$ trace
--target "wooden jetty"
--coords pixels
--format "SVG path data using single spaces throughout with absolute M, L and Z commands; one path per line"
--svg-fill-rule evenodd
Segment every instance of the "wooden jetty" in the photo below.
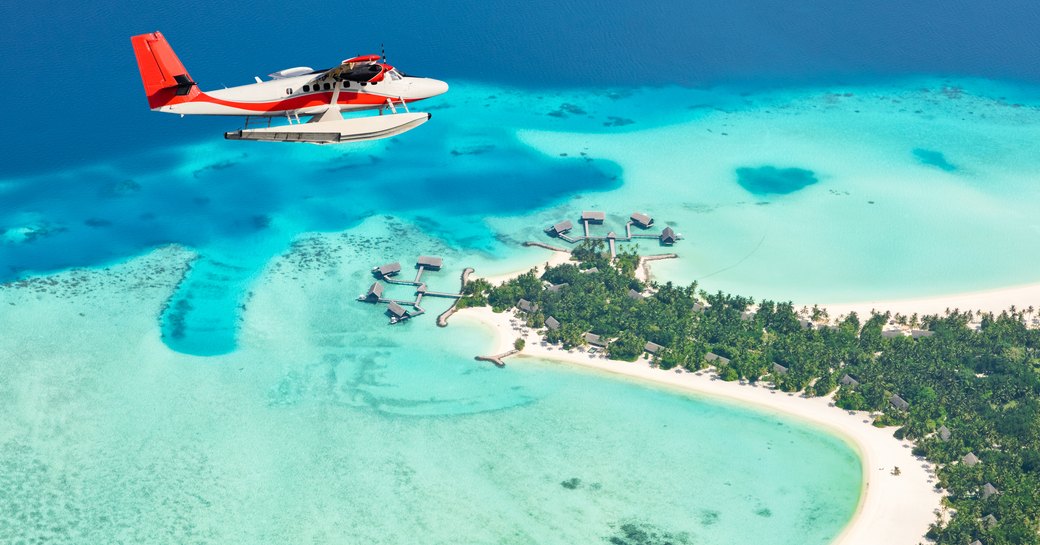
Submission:
M 375 282 L 369 289 L 367 293 L 358 297 L 358 301 L 376 304 L 384 303 L 389 305 L 387 312 L 390 316 L 390 323 L 393 324 L 426 313 L 421 304 L 424 297 L 434 297 L 449 298 L 459 300 L 464 294 L 435 291 L 431 291 L 422 280 L 423 272 L 440 270 L 444 262 L 440 257 L 420 256 L 416 264 L 417 272 L 414 280 L 403 280 L 392 278 L 401 271 L 400 264 L 396 262 L 373 268 L 373 274 L 379 279 L 389 284 L 415 286 L 415 299 L 410 301 L 383 297 L 384 290 L 382 284 Z M 463 287 L 469 274 L 474 269 L 468 268 L 463 272 L 462 279 Z M 406 311 L 405 306 L 411 306 L 414 311 Z
M 559 252 L 570 253 L 570 250 L 540 242 L 534 241 L 528 241 L 521 244 L 526 247 L 538 247 L 553 251 Z
M 645 213 L 633 212 L 625 225 L 625 237 L 618 236 L 613 230 L 605 236 L 593 235 L 591 231 L 591 225 L 604 223 L 606 216 L 603 211 L 583 211 L 580 219 L 583 229 L 583 234 L 579 236 L 573 236 L 569 234 L 573 228 L 573 223 L 566 219 L 543 230 L 550 236 L 558 238 L 572 244 L 586 240 L 599 240 L 608 242 L 612 257 L 616 257 L 616 243 L 621 242 L 627 242 L 637 239 L 658 239 L 662 245 L 672 245 L 683 237 L 667 226 L 658 234 L 633 232 L 633 225 L 644 230 L 650 229 L 654 224 L 654 219 Z M 547 245 L 540 245 L 548 249 L 559 250 L 558 248 Z M 538 245 L 534 243 L 525 243 L 525 245 Z
M 446 327 L 448 324 L 448 320 L 457 310 L 458 299 L 456 299 L 450 307 L 438 316 L 436 324 L 440 327 Z M 468 281 L 469 276 L 474 272 L 474 269 L 467 267 L 462 273 L 460 277 L 460 292 L 464 292 L 465 286 Z
M 505 367 L 504 359 L 520 352 L 519 350 L 513 349 L 501 354 L 492 356 L 476 356 L 474 360 L 480 361 L 484 361 L 492 363 L 500 368 Z

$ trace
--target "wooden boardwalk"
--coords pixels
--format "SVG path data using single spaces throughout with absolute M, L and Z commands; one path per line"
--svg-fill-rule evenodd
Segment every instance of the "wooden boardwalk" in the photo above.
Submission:
M 474 360 L 480 361 L 484 361 L 492 363 L 500 368 L 505 367 L 504 359 L 519 353 L 519 350 L 514 349 L 501 354 L 493 356 L 476 356 Z
M 400 280 L 384 274 L 378 278 L 389 284 L 411 286 L 416 288 L 415 300 L 405 300 L 380 297 L 373 299 L 369 297 L 373 294 L 359 296 L 357 301 L 379 304 L 394 304 L 413 307 L 414 311 L 402 317 L 390 320 L 392 324 L 426 313 L 421 304 L 424 297 L 434 297 L 455 299 L 455 303 L 444 313 L 438 317 L 438 326 L 445 314 L 454 309 L 459 299 L 463 297 L 463 293 L 453 293 L 428 290 L 426 283 L 422 281 L 422 277 L 426 270 L 426 266 L 420 263 L 417 267 L 416 275 L 413 280 Z M 461 278 L 463 288 L 469 274 L 473 272 L 473 268 L 466 268 L 463 272 Z M 438 261 L 437 267 L 441 266 Z M 382 293 L 381 289 L 378 293 Z
M 448 320 L 457 310 L 458 299 L 461 299 L 461 294 L 452 305 L 442 313 L 438 317 L 436 322 L 439 327 L 446 327 L 448 324 Z M 463 292 L 469 276 L 474 272 L 474 268 L 466 268 L 462 273 L 460 279 L 460 292 Z

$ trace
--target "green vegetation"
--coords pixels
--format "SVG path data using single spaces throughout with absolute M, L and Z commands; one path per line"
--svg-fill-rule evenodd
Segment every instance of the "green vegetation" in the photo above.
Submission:
M 633 275 L 639 259 L 625 254 L 612 263 L 600 244 L 584 243 L 575 248 L 576 263 L 552 267 L 539 278 L 532 271 L 498 287 L 467 285 L 467 296 L 474 304 L 485 299 L 498 312 L 514 306 L 521 297 L 538 304 L 537 312 L 525 316 L 532 327 L 542 327 L 550 315 L 560 322 L 560 328 L 546 331 L 546 339 L 571 347 L 585 344 L 584 333 L 593 332 L 609 340 L 608 354 L 614 359 L 636 360 L 648 340 L 665 347 L 653 361 L 662 368 L 681 367 L 691 371 L 706 368 L 708 352 L 730 359 L 713 361 L 722 380 L 770 380 L 781 390 L 813 396 L 834 395 L 837 407 L 874 412 L 876 425 L 898 425 L 895 436 L 915 440 L 915 453 L 937 463 L 938 485 L 947 491 L 944 501 L 953 514 L 948 523 L 936 523 L 928 534 L 940 544 L 963 545 L 978 539 L 987 545 L 1039 544 L 1040 485 L 1040 331 L 1025 328 L 1023 312 L 1012 309 L 999 315 L 983 315 L 979 330 L 967 327 L 974 315 L 954 311 L 942 316 L 906 317 L 875 314 L 862 321 L 853 313 L 833 327 L 805 327 L 791 304 L 763 300 L 753 314 L 745 313 L 755 302 L 749 298 L 719 293 L 697 293 L 697 286 L 652 285 L 650 292 Z M 882 328 L 889 320 L 920 325 L 935 334 L 917 339 L 908 337 L 882 338 Z M 971 451 L 982 461 L 972 467 L 959 461 Z M 896 407 L 893 394 L 909 403 L 905 411 Z M 950 431 L 946 441 L 936 433 L 943 426 Z M 813 317 L 824 318 L 823 310 L 813 308 Z M 774 372 L 774 363 L 783 366 L 787 372 Z M 549 283 L 568 285 L 547 290 Z M 635 298 L 629 290 L 645 294 Z
M 518 351 L 522 351 L 526 345 L 526 341 L 522 338 L 517 338 L 514 342 L 513 347 L 514 345 L 514 349 Z

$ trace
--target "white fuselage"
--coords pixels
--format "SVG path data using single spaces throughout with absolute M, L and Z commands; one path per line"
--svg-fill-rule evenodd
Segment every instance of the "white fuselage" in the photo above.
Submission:
M 315 74 L 279 78 L 246 85 L 205 92 L 189 102 L 159 106 L 155 111 L 187 115 L 272 116 L 291 116 L 314 115 L 326 112 L 333 103 L 342 111 L 373 109 L 396 106 L 442 94 L 449 89 L 445 82 L 434 79 L 404 76 L 391 69 L 380 82 L 341 81 L 337 82 L 315 82 Z

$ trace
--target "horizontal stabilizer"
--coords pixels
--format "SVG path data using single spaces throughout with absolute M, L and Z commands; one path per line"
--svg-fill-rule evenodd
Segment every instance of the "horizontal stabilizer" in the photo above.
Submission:
M 225 138 L 231 140 L 245 140 L 279 142 L 300 142 L 320 144 L 332 144 L 374 140 L 394 136 L 413 129 L 426 122 L 432 116 L 427 113 L 400 113 L 385 115 L 317 122 L 253 129 L 244 129 L 225 133 Z

